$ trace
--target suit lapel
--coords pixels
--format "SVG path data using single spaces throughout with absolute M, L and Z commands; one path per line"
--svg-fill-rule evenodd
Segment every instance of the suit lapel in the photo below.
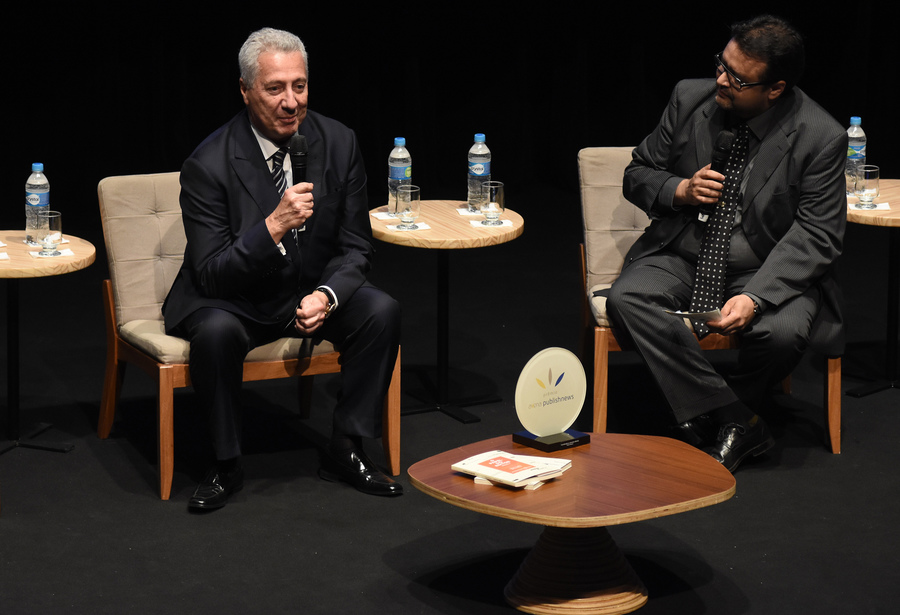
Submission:
M 243 112 L 237 122 L 232 138 L 231 160 L 233 169 L 242 184 L 252 198 L 264 219 L 274 211 L 280 200 L 280 196 L 274 184 L 270 170 L 250 125 L 246 112 Z M 300 263 L 300 255 L 291 233 L 284 237 L 282 244 L 294 263 Z
M 716 138 L 724 126 L 724 114 L 717 105 L 713 97 L 704 107 L 701 114 L 696 116 L 693 128 L 693 137 L 696 144 L 696 153 L 695 168 L 702 168 L 711 162 L 712 150 Z
M 796 95 L 792 93 L 779 103 L 774 111 L 780 115 L 774 123 L 761 143 L 753 163 L 752 172 L 748 180 L 744 196 L 742 210 L 745 211 L 754 204 L 754 200 L 781 163 L 783 159 L 790 151 L 790 137 L 796 129 L 795 120 L 796 114 L 795 109 Z

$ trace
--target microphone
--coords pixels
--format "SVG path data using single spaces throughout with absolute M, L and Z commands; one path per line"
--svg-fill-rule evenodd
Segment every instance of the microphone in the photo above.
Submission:
M 290 139 L 288 145 L 292 168 L 292 176 L 294 185 L 306 181 L 308 144 L 306 137 L 295 132 Z M 295 241 L 298 242 L 298 232 L 302 232 L 307 229 L 305 224 L 298 229 L 293 229 L 292 233 Z
M 731 131 L 725 130 L 721 130 L 717 136 L 713 150 L 711 164 L 711 170 L 724 174 L 725 169 L 733 147 L 735 136 Z M 698 219 L 702 222 L 706 221 L 715 208 L 715 204 L 710 205 L 701 205 Z
M 307 158 L 308 148 L 306 137 L 295 133 L 289 140 L 288 146 L 292 167 L 293 183 L 295 184 L 307 181 L 306 180 Z

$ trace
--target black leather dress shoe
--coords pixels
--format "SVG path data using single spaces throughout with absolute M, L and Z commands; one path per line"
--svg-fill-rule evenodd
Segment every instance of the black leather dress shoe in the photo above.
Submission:
M 712 444 L 715 440 L 717 431 L 714 425 L 712 425 L 707 415 L 700 415 L 677 425 L 672 430 L 672 436 L 697 448 L 701 449 Z
M 377 466 L 360 449 L 351 449 L 344 453 L 335 453 L 330 451 L 322 456 L 319 476 L 324 480 L 332 482 L 341 481 L 346 482 L 360 491 L 367 494 L 383 496 L 397 496 L 403 494 L 403 487 L 379 470 Z
M 747 424 L 735 423 L 727 423 L 720 426 L 715 444 L 703 449 L 733 474 L 743 459 L 749 456 L 759 456 L 774 446 L 774 440 L 764 420 L 755 414 Z
M 241 490 L 243 486 L 243 469 L 240 465 L 230 472 L 223 472 L 215 467 L 210 470 L 199 484 L 188 504 L 189 508 L 201 510 L 213 510 L 225 506 L 230 495 Z

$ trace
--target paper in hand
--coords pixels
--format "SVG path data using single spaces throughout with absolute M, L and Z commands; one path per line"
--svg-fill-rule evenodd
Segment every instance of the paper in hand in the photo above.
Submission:
M 706 312 L 685 312 L 677 310 L 676 311 L 670 310 L 665 310 L 665 312 L 682 318 L 687 318 L 693 321 L 699 321 L 706 322 L 718 320 L 722 318 L 721 310 L 718 309 Z

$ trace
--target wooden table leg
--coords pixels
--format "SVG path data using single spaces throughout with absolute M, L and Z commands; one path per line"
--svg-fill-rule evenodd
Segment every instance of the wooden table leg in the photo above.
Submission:
M 630 613 L 647 603 L 647 591 L 609 534 L 605 527 L 581 529 L 546 527 L 532 551 L 527 556 L 504 592 L 507 602 L 519 610 L 529 613 L 548 615 L 575 613 L 586 615 Z

